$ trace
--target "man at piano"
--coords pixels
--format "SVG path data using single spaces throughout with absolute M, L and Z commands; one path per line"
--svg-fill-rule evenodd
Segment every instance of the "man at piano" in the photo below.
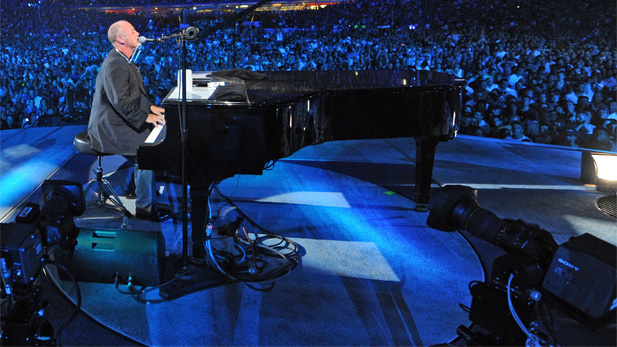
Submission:
M 142 77 L 133 60 L 135 52 L 142 45 L 139 41 L 139 33 L 128 21 L 119 21 L 112 24 L 108 30 L 108 38 L 113 47 L 102 64 L 96 80 L 96 87 L 88 127 L 89 141 L 93 149 L 101 153 L 121 155 L 134 163 L 135 173 L 136 214 L 137 218 L 155 221 L 163 221 L 173 216 L 172 211 L 158 208 L 156 199 L 155 180 L 154 172 L 150 170 L 140 170 L 137 164 L 137 147 L 145 142 L 153 127 L 165 125 L 164 109 L 151 103 L 143 83 Z

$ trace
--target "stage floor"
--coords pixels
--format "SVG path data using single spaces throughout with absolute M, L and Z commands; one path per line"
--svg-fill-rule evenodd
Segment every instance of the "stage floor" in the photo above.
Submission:
M 243 224 L 248 232 L 265 233 L 261 228 L 294 241 L 301 248 L 299 265 L 268 291 L 257 291 L 242 283 L 226 284 L 157 304 L 143 304 L 117 290 L 113 284 L 80 282 L 83 311 L 99 323 L 131 340 L 147 345 L 432 345 L 453 341 L 458 325 L 469 325 L 468 315 L 459 305 L 470 306 L 469 281 L 483 281 L 498 248 L 465 232 L 442 232 L 426 226 L 427 213 L 415 211 L 412 196 L 415 155 L 413 139 L 339 141 L 304 148 L 260 176 L 240 175 L 221 181 L 212 197 L 213 212 L 220 215 L 219 222 L 234 220 L 240 211 L 248 217 Z M 434 193 L 443 185 L 461 184 L 477 188 L 479 204 L 501 218 L 522 219 L 550 231 L 559 245 L 573 236 L 590 233 L 612 244 L 617 244 L 616 220 L 596 209 L 595 200 L 607 194 L 579 182 L 581 152 L 569 148 L 551 147 L 460 136 L 454 140 L 438 144 L 434 172 Z M 0 163 L 3 222 L 11 222 L 15 214 L 26 201 L 40 202 L 39 185 L 46 179 L 64 179 L 84 184 L 93 177 L 96 158 L 78 154 L 72 147 L 72 136 L 85 129 L 81 125 L 2 132 L 2 159 Z M 178 220 L 156 223 L 130 218 L 124 229 L 162 233 L 167 259 L 175 259 L 182 255 L 182 225 Z M 124 220 L 122 212 L 91 205 L 96 197 L 90 192 L 87 197 L 90 206 L 82 216 L 75 217 L 76 226 L 83 229 L 121 229 Z M 117 191 L 123 193 L 131 170 L 122 168 L 123 157 L 104 157 L 103 165 Z M 181 190 L 178 185 L 160 180 L 160 201 L 175 211 L 181 211 Z M 64 294 L 75 299 L 75 290 L 70 282 L 59 279 L 50 268 L 53 280 Z M 134 213 L 134 201 L 122 198 L 122 202 Z M 148 298 L 157 301 L 160 297 L 154 289 Z M 67 333 L 75 343 L 81 339 Z

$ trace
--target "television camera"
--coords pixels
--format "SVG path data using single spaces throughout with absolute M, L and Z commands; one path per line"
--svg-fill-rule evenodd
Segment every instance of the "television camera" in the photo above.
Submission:
M 55 344 L 53 326 L 45 319 L 47 303 L 42 298 L 42 287 L 37 284 L 43 268 L 48 262 L 46 249 L 56 246 L 70 251 L 74 250 L 79 232 L 72 217 L 84 214 L 86 205 L 83 187 L 77 183 L 59 180 L 46 180 L 41 187 L 43 202 L 42 210 L 38 204 L 28 203 L 16 217 L 14 223 L 4 223 L 0 224 L 1 254 L 0 263 L 1 267 L 2 289 L 1 293 L 2 305 L 2 322 L 1 340 L 3 345 L 44 345 Z
M 501 219 L 489 210 L 480 207 L 477 200 L 477 193 L 472 187 L 452 185 L 443 187 L 429 205 L 430 213 L 427 219 L 428 226 L 443 231 L 465 230 L 477 237 L 501 248 L 506 252 L 493 261 L 490 278 L 483 282 L 471 282 L 470 287 L 472 302 L 469 312 L 469 318 L 474 324 L 470 327 L 460 326 L 456 333 L 469 345 L 532 345 L 616 345 L 615 323 L 617 302 L 616 269 L 617 247 L 587 233 L 571 238 L 561 246 L 556 243 L 550 232 L 521 220 Z

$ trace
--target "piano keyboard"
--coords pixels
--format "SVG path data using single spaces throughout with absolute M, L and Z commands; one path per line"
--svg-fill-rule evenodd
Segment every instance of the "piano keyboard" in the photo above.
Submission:
M 165 127 L 161 125 L 158 125 L 152 130 L 150 134 L 147 138 L 144 143 L 148 144 L 152 144 L 155 143 L 155 142 L 163 128 Z

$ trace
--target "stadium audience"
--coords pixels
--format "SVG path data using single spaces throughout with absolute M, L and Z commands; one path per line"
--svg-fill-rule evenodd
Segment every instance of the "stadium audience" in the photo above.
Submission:
M 188 67 L 194 70 L 217 70 L 235 68 L 259 70 L 339 70 L 391 69 L 440 71 L 456 75 L 469 81 L 463 95 L 464 105 L 460 133 L 472 135 L 571 146 L 601 144 L 602 148 L 617 150 L 615 130 L 617 126 L 617 54 L 615 46 L 615 3 L 607 0 L 583 0 L 565 5 L 560 0 L 503 2 L 489 0 L 434 2 L 415 0 L 358 0 L 313 10 L 277 12 L 259 11 L 253 13 L 234 35 L 234 24 L 225 22 L 226 15 L 189 12 L 189 22 L 208 34 L 203 40 L 188 43 Z M 42 0 L 37 7 L 29 7 L 25 2 L 3 2 L 0 59 L 0 88 L 2 129 L 42 125 L 46 117 L 61 117 L 67 120 L 88 117 L 97 70 L 110 46 L 105 33 L 107 23 L 128 18 L 144 36 L 155 37 L 179 31 L 181 14 L 137 12 L 133 14 L 100 11 L 100 6 L 150 5 L 149 0 L 78 0 L 69 8 L 61 0 Z M 179 58 L 177 45 L 170 41 L 159 44 L 146 43 L 137 61 L 146 86 L 157 104 L 175 84 Z M 176 1 L 155 1 L 159 7 Z M 185 4 L 198 1 L 182 0 Z

